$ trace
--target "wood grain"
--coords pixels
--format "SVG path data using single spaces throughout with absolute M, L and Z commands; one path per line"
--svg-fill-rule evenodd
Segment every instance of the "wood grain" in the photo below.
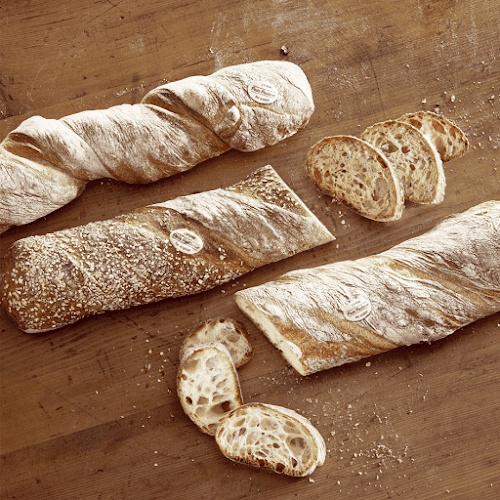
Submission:
M 62 2 L 51 0 L 40 2 L 0 2 L 0 139 L 34 113 L 55 119 L 78 111 L 138 102 L 147 91 L 164 82 L 212 72 L 224 66 L 265 59 L 285 59 L 299 64 L 310 80 L 317 109 L 305 131 L 271 148 L 248 154 L 231 151 L 175 177 L 140 187 L 107 180 L 92 182 L 74 202 L 43 219 L 0 235 L 0 257 L 16 239 L 110 217 L 181 195 L 230 185 L 264 164 L 271 164 L 337 238 L 335 242 L 261 269 L 207 293 L 98 316 L 45 335 L 31 336 L 18 331 L 4 312 L 0 312 L 0 395 L 1 499 L 239 499 L 342 498 L 371 499 L 497 499 L 500 489 L 500 314 L 483 319 L 434 344 L 402 348 L 370 359 L 307 377 L 300 377 L 239 311 L 232 297 L 236 290 L 272 279 L 287 271 L 376 253 L 429 229 L 444 217 L 490 199 L 500 199 L 500 119 L 500 78 L 498 4 L 493 0 L 410 0 L 372 1 L 280 0 L 276 1 L 88 0 Z M 201 434 L 182 411 L 175 392 L 179 347 L 184 337 L 203 320 L 218 316 L 232 317 L 247 324 L 256 356 L 239 371 L 245 400 L 285 405 L 310 418 L 324 436 L 328 450 L 326 463 L 309 478 L 293 479 L 233 464 L 220 454 L 212 437 Z M 457 122 L 467 133 L 473 146 L 466 156 L 446 163 L 447 189 L 444 203 L 432 207 L 407 204 L 403 218 L 395 223 L 377 225 L 332 202 L 315 188 L 305 172 L 305 156 L 315 141 L 332 134 L 359 134 L 370 124 L 421 109 L 436 110 Z

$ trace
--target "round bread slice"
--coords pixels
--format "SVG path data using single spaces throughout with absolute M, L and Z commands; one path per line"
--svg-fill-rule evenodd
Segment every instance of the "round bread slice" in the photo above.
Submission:
M 243 404 L 242 395 L 238 376 L 230 354 L 222 344 L 203 346 L 187 350 L 179 368 L 177 380 L 177 392 L 183 410 L 202 432 L 213 436 L 220 422 L 226 414 Z
M 436 113 L 428 111 L 421 111 L 417 112 L 404 114 L 397 120 L 409 123 L 418 129 L 433 143 L 440 155 L 443 162 L 459 157 L 466 153 L 470 145 L 469 141 L 463 130 L 450 120 Z
M 404 206 L 404 199 L 402 187 L 390 162 L 384 154 L 365 141 L 353 136 L 334 136 L 324 138 L 313 146 L 308 154 L 306 163 L 309 174 L 321 190 L 330 195 L 337 201 L 347 205 L 364 217 L 381 222 L 391 222 L 401 218 Z
M 298 477 L 303 477 L 311 474 L 319 466 L 323 465 L 326 455 L 326 448 L 324 440 L 318 430 L 304 417 L 292 410 L 275 405 L 260 403 L 248 403 L 232 411 L 223 419 L 218 428 L 215 437 L 217 443 L 222 453 L 232 461 L 260 468 L 266 468 L 278 473 Z
M 250 343 L 245 325 L 238 321 L 227 318 L 215 318 L 207 321 L 200 325 L 186 338 L 181 346 L 179 356 L 181 361 L 187 350 L 204 345 L 215 344 L 219 343 L 224 345 L 230 353 L 236 368 L 240 367 L 251 359 L 253 355 L 253 349 Z
M 395 120 L 388 120 L 369 127 L 361 134 L 361 138 L 383 152 L 386 157 L 392 162 L 399 180 L 403 184 L 404 197 L 410 201 L 423 204 L 437 204 L 443 201 L 445 192 L 446 180 L 441 158 L 437 150 L 424 134 L 409 123 Z

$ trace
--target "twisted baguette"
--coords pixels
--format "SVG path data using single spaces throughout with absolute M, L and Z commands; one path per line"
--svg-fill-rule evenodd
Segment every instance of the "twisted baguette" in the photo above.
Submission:
M 179 297 L 207 290 L 244 274 L 260 266 L 280 260 L 335 239 L 271 167 L 267 166 L 256 171 L 246 179 L 230 187 L 176 198 L 166 202 L 149 206 L 110 220 L 97 222 L 40 236 L 33 236 L 16 241 L 6 253 L 0 285 L 0 302 L 22 330 L 32 333 L 47 331 L 72 323 L 86 316 L 148 303 L 166 298 Z
M 280 61 L 262 61 L 224 68 L 208 76 L 194 76 L 158 87 L 147 94 L 138 105 L 123 104 L 102 110 L 88 110 L 56 120 L 35 116 L 25 120 L 0 143 L 0 234 L 11 226 L 29 223 L 67 204 L 81 193 L 89 181 L 101 178 L 110 178 L 130 183 L 149 183 L 189 169 L 203 161 L 217 156 L 232 148 L 242 151 L 253 151 L 272 145 L 293 135 L 306 125 L 314 109 L 311 88 L 303 71 L 296 64 Z
M 404 345 L 435 341 L 447 336 L 466 325 L 500 310 L 500 201 L 489 201 L 444 220 L 429 232 L 402 243 L 382 253 L 352 261 L 339 262 L 311 269 L 290 272 L 271 282 L 237 292 L 235 298 L 238 305 L 260 328 L 296 370 L 304 375 L 357 360 Z

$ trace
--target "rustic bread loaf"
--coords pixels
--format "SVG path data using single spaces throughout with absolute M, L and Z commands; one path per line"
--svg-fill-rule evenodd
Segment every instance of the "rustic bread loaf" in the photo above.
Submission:
M 253 151 L 272 145 L 293 135 L 307 124 L 314 109 L 311 88 L 305 75 L 298 65 L 284 61 L 261 61 L 224 68 L 208 76 L 194 76 L 158 87 L 147 94 L 139 104 L 114 106 L 107 109 L 83 111 L 57 120 L 36 116 L 29 118 L 9 134 L 0 145 L 0 233 L 12 226 L 29 223 L 63 206 L 79 195 L 89 181 L 101 178 L 110 178 L 130 183 L 148 183 L 186 170 L 203 161 L 217 156 L 232 148 L 242 151 Z
M 313 146 L 308 153 L 306 162 L 308 173 L 321 190 L 332 196 L 335 201 L 341 202 L 347 205 L 364 217 L 381 222 L 389 222 L 401 218 L 404 206 L 404 200 L 402 188 L 391 163 L 382 152 L 378 150 L 365 141 L 352 136 L 334 136 L 324 138 Z
M 86 316 L 148 303 L 163 299 L 188 295 L 207 290 L 244 274 L 262 265 L 277 261 L 333 240 L 333 236 L 283 181 L 270 165 L 259 169 L 246 179 L 230 187 L 181 197 L 137 210 L 129 214 L 40 236 L 34 236 L 18 240 L 10 248 L 5 256 L 0 286 L 1 304 L 22 330 L 33 333 L 47 331 L 70 324 Z
M 469 148 L 470 143 L 464 131 L 451 120 L 439 114 L 428 111 L 419 111 L 405 114 L 398 118 L 398 121 L 404 121 L 409 123 L 421 131 L 434 145 L 441 157 L 442 161 L 446 162 L 454 158 L 461 156 L 466 153 Z
M 184 356 L 186 351 L 203 345 L 220 344 L 224 345 L 229 352 L 236 368 L 240 367 L 251 359 L 253 355 L 253 349 L 249 340 L 247 330 L 244 324 L 238 321 L 228 318 L 216 318 L 204 322 L 188 335 L 181 346 L 179 354 L 181 360 Z
M 222 453 L 232 461 L 260 468 L 266 468 L 278 473 L 296 477 L 302 477 L 312 474 L 317 467 L 323 465 L 326 457 L 326 448 L 325 443 L 320 433 L 306 418 L 294 411 L 280 406 L 262 403 L 247 403 L 233 410 L 222 419 L 215 434 L 216 441 Z
M 177 381 L 177 392 L 183 410 L 202 432 L 213 436 L 222 419 L 232 410 L 242 405 L 243 400 L 238 375 L 230 354 L 222 344 L 213 344 L 196 347 L 186 350 L 179 366 Z
M 428 204 L 434 204 L 441 203 L 444 198 L 446 181 L 441 159 L 437 151 L 423 133 L 408 123 L 395 120 L 388 120 L 369 127 L 361 134 L 360 138 L 371 144 L 376 148 L 382 151 L 394 167 L 397 176 L 401 183 L 405 199 L 415 203 Z
M 438 340 L 451 334 L 463 326 L 500 310 L 500 201 L 489 201 L 445 219 L 429 232 L 406 241 L 382 253 L 352 261 L 338 262 L 311 269 L 290 272 L 271 282 L 237 292 L 234 297 L 239 307 L 264 333 L 296 370 L 303 375 L 351 362 L 401 346 Z

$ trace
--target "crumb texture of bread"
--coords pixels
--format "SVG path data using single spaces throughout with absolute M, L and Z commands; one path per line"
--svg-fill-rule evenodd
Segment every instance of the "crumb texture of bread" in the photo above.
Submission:
M 333 200 L 345 204 L 364 217 L 381 222 L 392 222 L 402 218 L 405 200 L 421 204 L 439 204 L 445 199 L 446 177 L 442 162 L 464 155 L 469 147 L 469 141 L 465 133 L 449 119 L 432 112 L 421 111 L 406 114 L 397 119 L 377 123 L 365 129 L 359 138 L 352 136 L 338 136 L 326 137 L 315 144 L 309 151 L 306 162 L 308 173 L 321 190 L 332 196 Z
M 428 204 L 434 204 L 441 203 L 444 198 L 446 181 L 441 158 L 433 145 L 422 132 L 408 123 L 390 120 L 381 122 L 367 128 L 360 137 L 382 151 L 387 158 L 392 162 L 397 176 L 401 183 L 405 199 L 415 203 Z
M 254 352 L 249 340 L 247 330 L 244 324 L 231 318 L 215 318 L 204 322 L 188 335 L 181 346 L 179 357 L 182 360 L 188 350 L 202 345 L 221 344 L 225 346 L 230 354 L 237 369 L 251 359 Z
M 419 111 L 405 114 L 398 118 L 398 121 L 404 121 L 409 123 L 423 133 L 435 147 L 439 153 L 443 162 L 459 157 L 465 154 L 470 147 L 470 143 L 467 136 L 463 130 L 451 120 L 439 114 L 428 111 Z
M 177 380 L 177 392 L 183 410 L 202 432 L 213 436 L 222 419 L 231 411 L 243 404 L 243 400 L 238 376 L 230 354 L 222 344 L 214 344 L 191 349 L 187 351 L 180 365 Z
M 82 111 L 57 120 L 34 116 L 24 121 L 0 143 L 0 232 L 11 226 L 26 224 L 46 215 L 68 203 L 81 194 L 89 180 L 109 178 L 129 183 L 148 183 L 185 171 L 206 160 L 216 157 L 232 148 L 247 152 L 273 145 L 295 134 L 307 125 L 314 110 L 311 88 L 306 76 L 298 65 L 285 61 L 260 61 L 223 68 L 208 76 L 192 76 L 157 87 L 144 96 L 140 103 L 119 105 L 104 109 Z
M 326 448 L 325 443 L 320 433 L 305 417 L 290 409 L 274 405 L 262 403 L 248 403 L 232 411 L 223 419 L 216 432 L 216 441 L 224 456 L 235 462 L 255 467 L 269 469 L 277 473 L 295 477 L 302 477 L 312 474 L 317 467 L 323 465 L 326 457 Z
M 445 219 L 428 232 L 405 241 L 381 253 L 351 261 L 341 261 L 313 268 L 293 271 L 267 283 L 236 292 L 235 299 L 238 306 L 262 331 L 271 342 L 300 374 L 305 375 L 351 362 L 401 346 L 431 342 L 446 337 L 460 328 L 477 320 L 500 311 L 500 201 L 488 201 Z
M 208 290 L 242 275 L 258 267 L 286 258 L 313 247 L 333 241 L 334 237 L 283 181 L 270 165 L 259 169 L 242 181 L 229 187 L 176 198 L 160 204 L 151 205 L 122 216 L 39 236 L 33 236 L 18 240 L 7 251 L 3 265 L 1 304 L 21 329 L 30 333 L 44 332 L 70 324 L 87 316 L 192 294 Z
M 352 136 L 331 136 L 323 139 L 314 145 L 309 151 L 306 162 L 308 171 L 311 177 L 321 190 L 332 196 L 335 201 L 344 203 L 366 218 L 382 222 L 390 222 L 401 218 L 404 206 L 403 190 L 391 164 L 384 154 L 365 141 Z

